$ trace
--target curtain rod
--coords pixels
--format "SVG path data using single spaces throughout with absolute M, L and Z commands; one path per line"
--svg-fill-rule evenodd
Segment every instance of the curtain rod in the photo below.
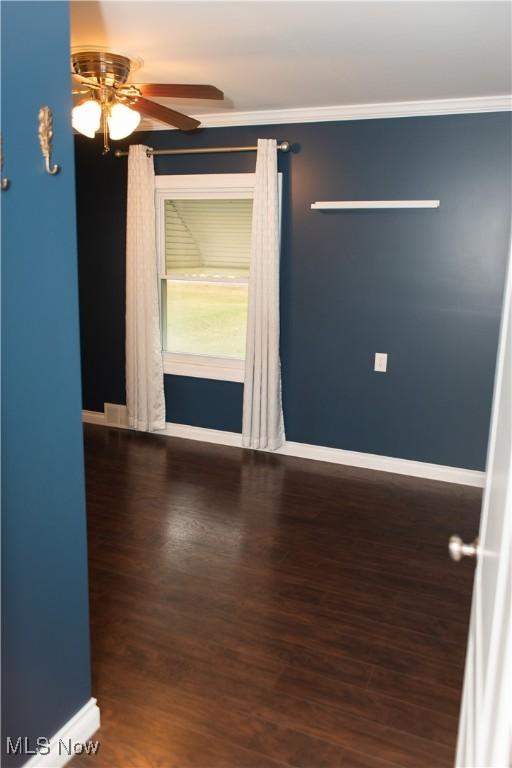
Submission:
M 155 149 L 149 148 L 147 152 L 147 156 L 164 155 L 176 155 L 195 154 L 218 153 L 231 153 L 257 151 L 257 146 L 242 146 L 240 147 L 223 147 L 180 149 Z M 291 151 L 291 145 L 287 140 L 277 144 L 277 149 L 285 153 Z M 123 151 L 118 149 L 113 153 L 117 157 L 121 157 L 128 156 L 128 151 Z

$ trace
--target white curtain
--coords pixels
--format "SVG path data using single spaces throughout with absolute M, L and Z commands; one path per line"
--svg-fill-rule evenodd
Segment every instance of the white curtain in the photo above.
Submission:
M 159 310 L 159 287 L 156 248 L 155 223 L 155 189 L 153 159 L 147 156 L 147 147 L 140 145 L 132 145 L 129 150 L 126 261 L 126 394 L 129 426 L 140 431 L 153 431 L 165 428 L 165 408 Z
M 278 449 L 285 440 L 282 409 L 279 347 L 279 258 L 280 248 L 279 197 L 277 163 L 277 144 L 275 140 L 258 139 L 253 215 L 246 353 L 243 408 L 242 442 L 244 447 Z

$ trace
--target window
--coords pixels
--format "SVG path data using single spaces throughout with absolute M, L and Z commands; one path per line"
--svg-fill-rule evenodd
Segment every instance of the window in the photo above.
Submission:
M 162 285 L 161 300 L 162 343 L 165 373 L 243 382 L 245 353 L 254 174 L 229 175 L 156 176 L 157 238 Z

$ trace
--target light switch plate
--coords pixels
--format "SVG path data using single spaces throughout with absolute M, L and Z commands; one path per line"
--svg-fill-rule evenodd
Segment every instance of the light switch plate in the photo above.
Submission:
M 374 371 L 379 372 L 387 372 L 388 353 L 375 353 Z

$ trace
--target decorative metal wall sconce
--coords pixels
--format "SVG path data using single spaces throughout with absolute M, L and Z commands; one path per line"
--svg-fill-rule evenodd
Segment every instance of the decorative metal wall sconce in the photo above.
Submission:
M 0 189 L 3 191 L 8 189 L 11 181 L 7 178 L 3 177 L 2 170 L 3 172 L 3 142 L 1 132 L 0 135 Z
M 40 107 L 38 118 L 39 122 L 38 135 L 42 154 L 45 161 L 45 170 L 48 174 L 53 175 L 57 174 L 61 168 L 56 164 L 51 164 L 52 141 L 53 135 L 53 121 L 51 109 L 47 106 Z

